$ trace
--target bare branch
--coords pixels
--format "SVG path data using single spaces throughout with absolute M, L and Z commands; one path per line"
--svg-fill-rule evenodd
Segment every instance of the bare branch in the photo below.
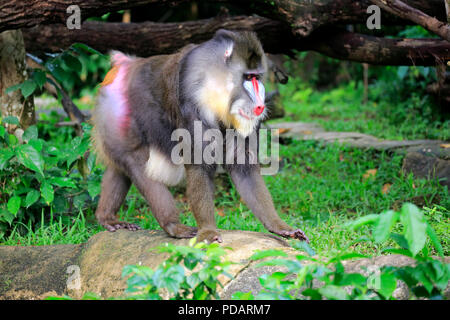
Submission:
M 399 0 L 371 0 L 371 2 L 377 5 L 383 9 L 404 19 L 408 19 L 432 32 L 446 40 L 450 42 L 450 25 L 426 14 L 423 12 L 410 6 L 407 4 Z

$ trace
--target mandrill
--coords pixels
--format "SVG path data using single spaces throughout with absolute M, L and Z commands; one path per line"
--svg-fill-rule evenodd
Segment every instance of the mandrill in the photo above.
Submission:
M 220 163 L 207 163 L 189 160 L 190 154 L 207 147 L 204 141 L 194 141 L 189 150 L 183 150 L 184 163 L 176 163 L 172 160 L 173 150 L 178 143 L 172 139 L 172 133 L 180 128 L 194 135 L 195 127 L 199 125 L 204 132 L 210 128 L 223 133 L 230 130 L 234 131 L 239 139 L 248 142 L 250 136 L 258 132 L 260 122 L 267 114 L 263 81 L 267 68 L 267 60 L 260 42 L 254 33 L 218 30 L 212 39 L 199 45 L 188 45 L 175 54 L 154 56 L 149 58 L 135 58 L 114 51 L 111 57 L 113 67 L 102 82 L 97 105 L 93 115 L 93 141 L 100 160 L 106 164 L 98 207 L 95 214 L 100 224 L 110 231 L 121 229 L 135 230 L 140 229 L 137 225 L 118 220 L 116 215 L 132 182 L 145 198 L 160 226 L 172 237 L 183 238 L 197 237 L 199 241 L 222 242 L 221 236 L 216 227 L 214 212 L 214 190 L 213 177 Z M 290 227 L 277 214 L 271 197 L 261 176 L 259 164 L 247 161 L 254 154 L 246 144 L 241 151 L 218 139 L 214 142 L 228 154 L 231 150 L 248 159 L 242 163 L 227 163 L 222 166 L 230 175 L 237 190 L 246 204 L 269 231 L 281 236 L 309 241 L 302 230 Z M 185 179 L 187 197 L 197 223 L 197 229 L 180 223 L 174 199 L 168 188 L 178 184 Z

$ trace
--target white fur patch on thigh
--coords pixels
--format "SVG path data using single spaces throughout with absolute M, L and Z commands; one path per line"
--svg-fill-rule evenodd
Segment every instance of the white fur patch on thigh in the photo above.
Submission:
M 174 186 L 179 184 L 183 179 L 185 175 L 185 170 L 183 165 L 175 165 L 163 154 L 159 151 L 150 147 L 149 158 L 146 165 L 145 172 L 147 176 L 153 180 L 163 183 L 168 186 Z

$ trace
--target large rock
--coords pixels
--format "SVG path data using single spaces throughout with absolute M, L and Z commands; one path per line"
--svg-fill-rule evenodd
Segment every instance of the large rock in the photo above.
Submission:
M 447 186 L 450 190 L 450 160 L 439 159 L 436 155 L 431 152 L 423 151 L 418 152 L 411 152 L 406 155 L 403 161 L 402 170 L 406 173 L 413 173 L 414 177 L 428 179 L 437 178 L 441 184 Z
M 151 249 L 168 242 L 180 245 L 188 245 L 189 239 L 175 239 L 167 236 L 166 232 L 153 230 L 144 230 L 133 232 L 121 230 L 113 233 L 107 232 L 101 232 L 93 236 L 87 243 L 79 245 L 62 245 L 31 247 L 6 246 L 0 247 L 0 299 L 41 299 L 51 295 L 59 295 L 67 294 L 75 298 L 80 298 L 87 292 L 93 292 L 103 297 L 120 296 L 126 287 L 126 282 L 121 277 L 122 270 L 125 265 L 140 264 L 155 268 L 167 258 L 167 254 L 163 254 Z M 228 253 L 226 259 L 238 263 L 230 269 L 232 275 L 238 275 L 240 271 L 248 266 L 248 258 L 258 249 L 269 249 L 282 248 L 289 250 L 287 243 L 283 240 L 273 235 L 247 231 L 223 231 L 221 233 L 224 241 L 223 245 L 233 248 Z M 81 284 L 80 289 L 69 289 L 74 275 L 79 270 Z M 225 284 L 230 280 L 224 276 L 222 283 Z
M 60 295 L 66 292 L 66 282 L 68 275 L 66 272 L 69 266 L 78 264 L 78 258 L 81 252 L 82 245 L 55 245 L 51 246 L 31 246 L 27 247 L 11 246 L 0 246 L 0 299 L 41 299 L 49 295 Z
M 25 247 L 7 246 L 0 247 L 0 299 L 42 299 L 48 296 L 59 296 L 67 294 L 74 298 L 80 298 L 87 292 L 92 292 L 105 298 L 123 296 L 126 283 L 121 277 L 123 266 L 131 264 L 140 264 L 155 268 L 167 258 L 167 254 L 163 254 L 151 249 L 167 242 L 186 246 L 189 240 L 169 238 L 163 231 L 145 230 L 133 232 L 120 230 L 114 233 L 101 232 L 93 236 L 87 243 L 79 245 L 62 245 Z M 258 293 L 261 289 L 258 278 L 263 274 L 283 270 L 279 267 L 256 268 L 257 262 L 250 262 L 249 258 L 255 250 L 276 249 L 283 250 L 293 257 L 298 252 L 288 246 L 284 240 L 269 234 L 245 231 L 223 231 L 222 236 L 224 241 L 222 245 L 234 249 L 227 252 L 226 260 L 236 262 L 229 271 L 234 276 L 233 281 L 226 277 L 220 278 L 224 288 L 220 293 L 221 299 L 229 299 L 236 291 Z M 343 262 L 347 272 L 358 272 L 363 273 L 368 269 L 378 268 L 385 265 L 400 266 L 413 264 L 413 260 L 398 254 L 367 259 Z M 401 286 L 397 289 L 396 297 L 404 299 L 408 297 L 408 290 Z M 79 289 L 71 287 L 77 274 L 81 280 Z

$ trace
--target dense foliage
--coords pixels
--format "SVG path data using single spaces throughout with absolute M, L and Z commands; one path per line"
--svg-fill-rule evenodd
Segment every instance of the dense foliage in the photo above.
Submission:
M 20 232 L 31 231 L 39 220 L 44 223 L 44 217 L 55 216 L 59 218 L 60 223 L 67 224 L 72 224 L 73 214 L 90 208 L 96 205 L 93 201 L 100 191 L 101 170 L 95 165 L 95 154 L 88 152 L 90 144 L 90 125 L 84 125 L 84 133 L 83 137 L 75 136 L 73 128 L 61 128 L 56 131 L 51 129 L 59 117 L 51 117 L 35 126 L 31 126 L 25 130 L 21 138 L 24 143 L 20 143 L 15 135 L 7 133 L 4 127 L 0 125 L 0 180 L 2 184 L 0 197 L 1 201 L 0 210 L 0 238 L 7 232 Z M 5 117 L 1 122 L 18 125 L 18 119 L 14 117 Z

